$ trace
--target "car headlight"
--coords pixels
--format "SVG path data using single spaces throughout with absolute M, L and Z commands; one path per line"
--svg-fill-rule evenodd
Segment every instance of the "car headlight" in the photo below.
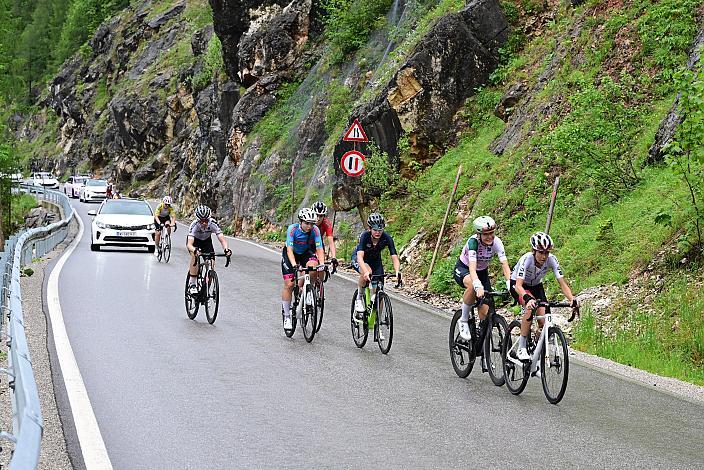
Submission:
M 154 230 L 156 228 L 155 225 L 156 224 L 149 224 L 146 226 L 147 230 Z
M 101 222 L 96 222 L 96 226 L 101 229 L 106 229 L 107 227 L 107 225 Z

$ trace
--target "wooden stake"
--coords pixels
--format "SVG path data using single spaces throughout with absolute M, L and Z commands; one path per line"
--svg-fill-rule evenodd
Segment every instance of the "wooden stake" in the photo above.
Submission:
M 441 241 L 446 225 L 454 198 L 457 191 L 459 179 L 461 175 L 462 170 L 462 166 L 460 163 L 458 170 L 452 193 L 450 198 L 448 204 L 444 218 L 434 251 L 425 283 L 426 289 L 431 276 L 439 249 Z
M 556 200 L 557 192 L 559 185 L 560 176 L 558 175 L 555 180 L 552 193 L 547 220 L 546 224 L 545 233 L 549 234 L 549 232 L 551 225 Z

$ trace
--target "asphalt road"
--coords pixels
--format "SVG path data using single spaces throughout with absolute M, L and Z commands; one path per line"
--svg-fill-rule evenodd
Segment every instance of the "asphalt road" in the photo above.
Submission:
M 324 326 L 311 344 L 306 343 L 299 329 L 293 339 L 286 339 L 280 326 L 280 256 L 245 242 L 230 240 L 234 263 L 226 270 L 220 262 L 221 308 L 215 325 L 208 325 L 201 310 L 195 321 L 186 319 L 182 289 L 188 262 L 183 225 L 174 235 L 174 251 L 168 264 L 158 263 L 155 255 L 127 250 L 91 252 L 88 210 L 97 206 L 74 202 L 86 226 L 82 241 L 64 266 L 59 284 L 66 327 L 112 463 L 117 469 L 232 468 L 343 468 L 362 467 L 423 468 L 536 466 L 571 467 L 703 467 L 704 407 L 572 362 L 566 398 L 557 406 L 547 404 L 539 379 L 532 379 L 519 398 L 496 386 L 476 367 L 468 379 L 459 379 L 452 369 L 447 348 L 448 320 L 398 301 L 394 303 L 395 334 L 392 351 L 384 357 L 371 339 L 362 351 L 353 345 L 349 325 L 349 307 L 354 285 L 337 277 L 328 282 Z

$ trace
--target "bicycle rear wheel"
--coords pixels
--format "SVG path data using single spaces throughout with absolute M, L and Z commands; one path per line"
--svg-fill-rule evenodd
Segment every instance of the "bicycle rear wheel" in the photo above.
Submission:
M 359 291 L 355 290 L 352 298 L 351 307 L 351 329 L 353 340 L 358 348 L 363 348 L 366 343 L 368 336 L 368 329 L 367 316 L 365 311 L 364 317 L 361 321 L 356 319 L 355 303 L 357 298 L 358 292 Z
M 473 367 L 476 356 L 474 349 L 471 342 L 465 340 L 460 336 L 458 322 L 462 313 L 461 309 L 458 309 L 452 318 L 449 333 L 449 347 L 451 362 L 456 373 L 461 378 L 465 378 L 470 374 Z
M 171 247 L 171 242 L 170 235 L 166 232 L 162 250 L 162 259 L 163 257 L 165 263 L 168 263 L 170 259 Z
M 523 391 L 527 383 L 529 376 L 530 365 L 521 362 L 513 357 L 518 347 L 520 332 L 520 320 L 514 320 L 508 326 L 502 346 L 502 361 L 505 383 L 508 389 L 512 394 L 517 395 Z
M 559 327 L 553 325 L 548 332 L 548 345 L 545 351 L 541 355 L 541 376 L 543 388 L 546 397 L 551 404 L 556 404 L 561 401 L 565 393 L 568 380 L 569 364 L 568 350 L 566 338 Z
M 186 276 L 185 289 L 185 301 L 186 313 L 188 318 L 192 320 L 196 318 L 200 305 L 198 299 L 189 293 L 189 276 L 188 272 Z
M 324 283 L 321 279 L 317 283 L 317 303 L 318 307 L 317 316 L 317 322 L 315 332 L 317 333 L 320 329 L 322 323 L 324 308 Z
M 484 358 L 489 375 L 493 383 L 497 386 L 502 386 L 505 382 L 501 356 L 502 352 L 502 346 L 508 327 L 506 321 L 501 315 L 494 313 L 491 318 L 491 330 L 487 331 L 484 342 Z
M 206 290 L 205 295 L 205 312 L 208 323 L 213 324 L 217 316 L 219 304 L 219 284 L 217 275 L 214 270 L 209 270 L 207 276 L 205 287 Z
M 393 337 L 393 318 L 391 301 L 388 295 L 381 291 L 377 293 L 376 300 L 377 313 L 375 326 L 377 337 L 377 343 L 382 354 L 387 354 L 391 348 Z
M 305 340 L 310 343 L 313 339 L 315 335 L 317 323 L 317 308 L 316 289 L 310 284 L 305 287 L 304 294 L 301 300 L 303 302 L 302 317 L 302 327 Z

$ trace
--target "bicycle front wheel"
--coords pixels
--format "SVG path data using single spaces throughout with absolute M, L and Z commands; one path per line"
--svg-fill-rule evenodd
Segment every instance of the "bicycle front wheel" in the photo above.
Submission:
M 196 318 L 200 305 L 198 299 L 191 295 L 189 291 L 189 276 L 188 272 L 186 276 L 185 289 L 185 304 L 187 317 L 192 320 Z
M 170 258 L 171 248 L 171 241 L 170 236 L 167 231 L 165 235 L 166 239 L 165 237 L 162 250 L 162 257 L 165 263 L 168 263 Z
M 317 303 L 318 307 L 317 316 L 317 322 L 315 332 L 319 332 L 322 323 L 324 308 L 324 283 L 321 279 L 317 284 L 318 289 L 317 290 Z
M 516 351 L 518 348 L 521 324 L 519 320 L 515 320 L 510 323 L 506 332 L 502 346 L 501 360 L 502 360 L 505 383 L 508 389 L 512 394 L 517 395 L 521 393 L 525 388 L 529 377 L 530 365 L 521 362 L 515 357 Z
M 393 318 L 391 301 L 388 295 L 384 291 L 379 291 L 376 297 L 376 305 L 377 313 L 375 327 L 376 327 L 377 343 L 382 354 L 387 354 L 391 348 L 393 337 Z
M 310 343 L 313 339 L 315 335 L 317 322 L 317 308 L 316 289 L 314 289 L 312 285 L 307 285 L 304 291 L 304 295 L 301 300 L 303 303 L 302 316 L 302 320 L 301 324 L 305 340 Z
M 206 284 L 205 312 L 208 323 L 213 324 L 217 316 L 219 304 L 219 284 L 217 275 L 214 270 L 209 270 L 207 275 Z
M 162 250 L 163 244 L 163 235 L 162 238 L 161 238 L 158 246 L 157 247 L 157 258 L 158 262 L 161 262 L 163 254 L 163 248 Z
M 548 332 L 548 342 L 547 346 L 541 355 L 541 374 L 543 389 L 546 397 L 551 404 L 556 404 L 561 401 L 565 393 L 568 380 L 569 365 L 568 348 L 566 339 L 560 328 L 556 326 L 551 326 Z
M 502 386 L 505 382 L 501 356 L 502 352 L 502 346 L 508 327 L 506 321 L 501 315 L 494 313 L 491 318 L 491 330 L 487 332 L 484 342 L 484 358 L 489 375 L 493 383 L 497 386 Z
M 355 303 L 357 298 L 358 292 L 359 291 L 355 290 L 352 298 L 351 307 L 351 329 L 353 340 L 358 348 L 363 348 L 366 343 L 368 336 L 368 325 L 366 312 L 364 315 L 363 319 L 359 320 L 356 317 Z
M 460 335 L 458 323 L 462 313 L 459 308 L 455 313 L 451 321 L 449 336 L 449 347 L 451 362 L 456 373 L 461 378 L 465 378 L 470 374 L 473 367 L 476 355 L 473 347 L 471 341 L 464 340 Z

